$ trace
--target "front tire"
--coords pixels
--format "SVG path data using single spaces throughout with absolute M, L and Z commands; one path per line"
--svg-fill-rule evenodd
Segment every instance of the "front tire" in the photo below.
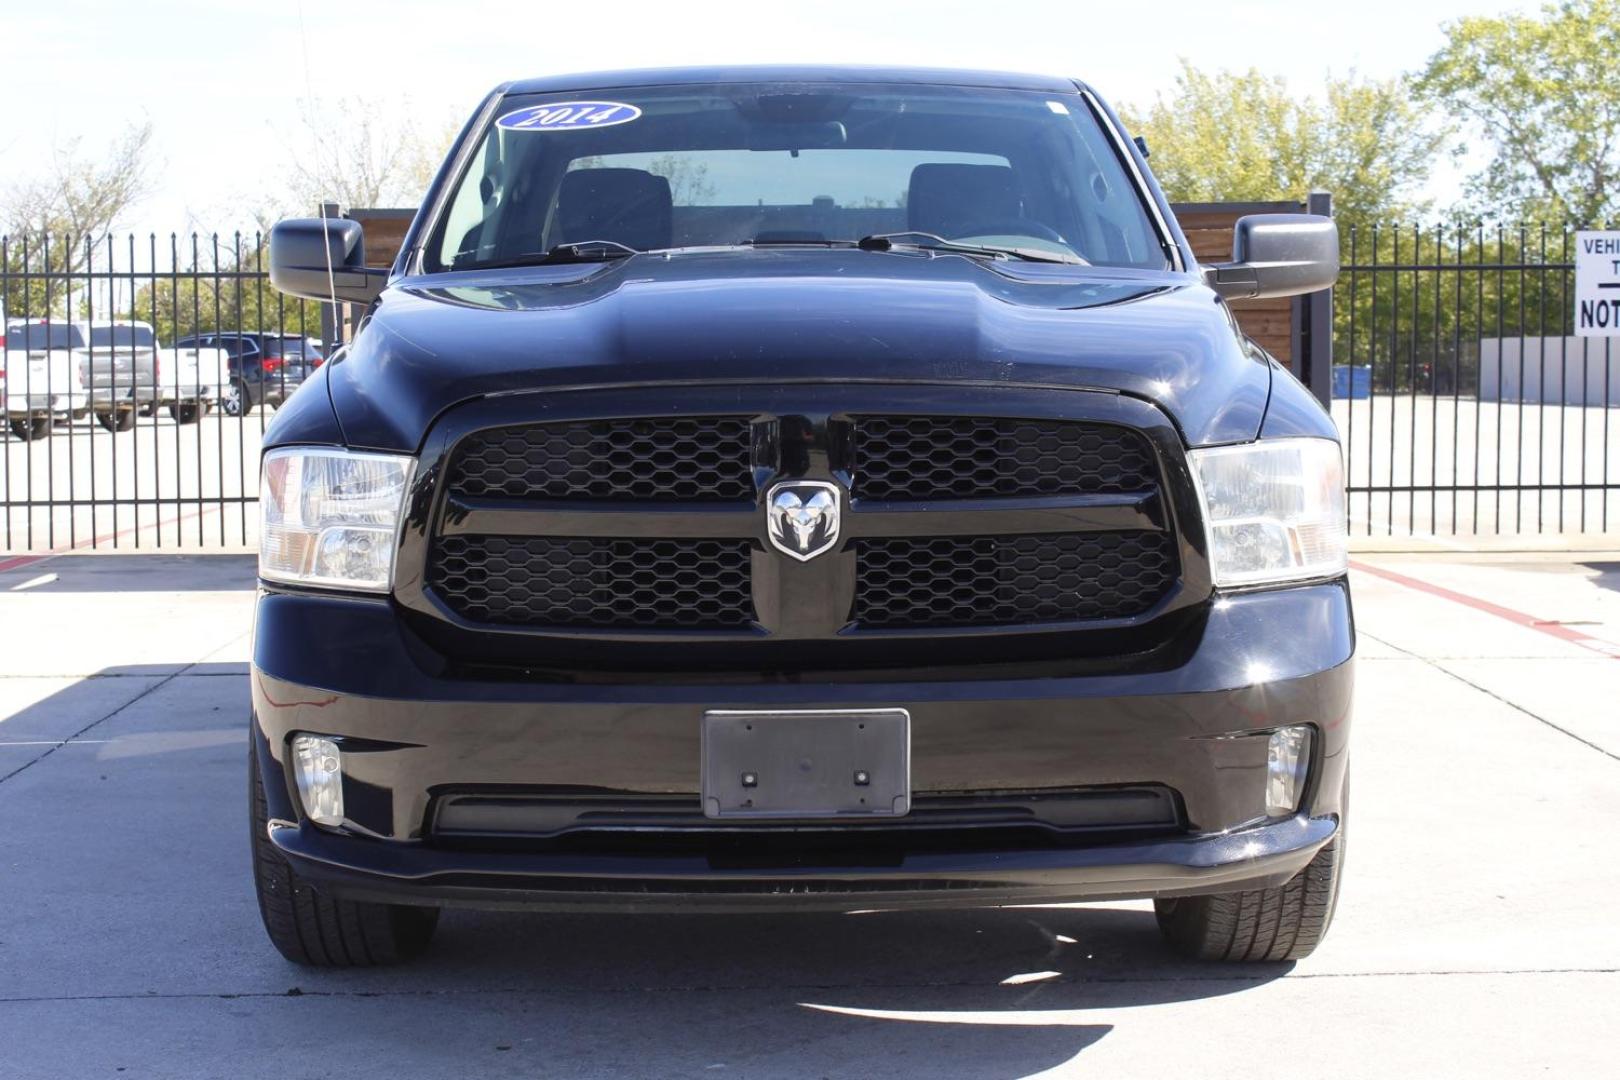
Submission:
M 137 418 L 136 411 L 132 408 L 127 409 L 117 409 L 96 413 L 96 419 L 108 432 L 122 432 L 132 430 L 135 426 Z
M 170 416 L 178 424 L 190 424 L 198 422 L 205 408 L 198 402 L 185 402 L 183 403 L 171 403 L 167 407 Z
M 233 378 L 228 385 L 221 399 L 221 408 L 226 415 L 234 417 L 245 415 L 253 406 L 251 394 L 245 384 L 239 380 Z
M 53 423 L 50 417 L 12 418 L 10 425 L 13 436 L 19 440 L 26 442 L 42 440 L 51 435 Z
M 272 943 L 288 961 L 312 967 L 359 967 L 395 964 L 412 958 L 426 949 L 438 925 L 439 909 L 353 901 L 324 893 L 296 873 L 267 836 L 268 813 L 260 771 L 254 754 L 250 749 L 250 822 L 255 884 L 262 921 Z
M 1322 941 L 1332 921 L 1339 892 L 1343 848 L 1343 817 L 1340 835 L 1319 851 L 1308 865 L 1282 886 L 1220 894 L 1154 900 L 1159 928 L 1174 950 L 1193 959 L 1228 962 L 1283 962 L 1307 958 Z

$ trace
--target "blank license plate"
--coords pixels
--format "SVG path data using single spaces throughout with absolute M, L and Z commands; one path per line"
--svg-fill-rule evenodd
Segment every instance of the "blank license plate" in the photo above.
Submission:
M 702 732 L 702 795 L 705 815 L 710 818 L 818 818 L 848 816 L 899 816 L 908 813 L 910 796 L 910 746 L 909 713 L 902 708 L 858 710 L 776 711 L 709 710 L 704 714 Z

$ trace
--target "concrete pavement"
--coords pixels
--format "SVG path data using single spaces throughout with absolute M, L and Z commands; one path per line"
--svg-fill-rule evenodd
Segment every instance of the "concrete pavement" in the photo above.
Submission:
M 1620 643 L 1620 555 L 1359 556 L 1355 595 L 1362 636 L 1348 880 L 1327 944 L 1300 965 L 1248 968 L 1182 964 L 1162 950 L 1145 903 L 918 914 L 606 917 L 449 912 L 430 954 L 406 969 L 322 974 L 285 964 L 262 936 L 250 886 L 245 833 L 244 728 L 252 559 L 230 556 L 65 556 L 0 575 L 0 1077 L 703 1075 L 1005 1077 L 1040 1075 L 1252 1077 L 1281 1072 L 1344 1077 L 1606 1075 L 1615 1069 L 1611 1037 L 1620 1020 L 1620 866 L 1611 839 L 1620 829 L 1620 661 L 1555 635 L 1553 625 Z M 1455 599 L 1477 596 L 1533 618 L 1522 623 Z

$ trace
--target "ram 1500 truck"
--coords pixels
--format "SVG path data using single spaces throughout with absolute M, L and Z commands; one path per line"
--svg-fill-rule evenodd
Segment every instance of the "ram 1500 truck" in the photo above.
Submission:
M 425 947 L 446 904 L 651 911 L 903 908 L 1151 897 L 1170 944 L 1200 958 L 1277 961 L 1308 955 L 1329 927 L 1343 858 L 1353 651 L 1341 455 L 1333 423 L 1304 387 L 1239 330 L 1227 300 L 1326 289 L 1339 266 L 1333 222 L 1301 214 L 1241 220 L 1231 262 L 1200 267 L 1135 143 L 1094 90 L 1067 79 L 932 70 L 732 68 L 557 76 L 500 85 L 464 126 L 389 269 L 367 268 L 360 225 L 330 218 L 280 222 L 270 237 L 270 279 L 289 294 L 364 306 L 354 339 L 283 406 L 265 435 L 259 594 L 252 670 L 251 837 L 260 910 L 273 943 L 295 962 L 336 965 L 393 962 Z

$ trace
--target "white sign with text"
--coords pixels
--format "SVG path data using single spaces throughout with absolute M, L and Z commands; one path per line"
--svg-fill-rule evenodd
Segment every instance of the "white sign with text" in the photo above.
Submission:
M 1576 335 L 1581 337 L 1620 336 L 1620 231 L 1583 231 L 1576 233 L 1575 288 L 1574 326 Z

